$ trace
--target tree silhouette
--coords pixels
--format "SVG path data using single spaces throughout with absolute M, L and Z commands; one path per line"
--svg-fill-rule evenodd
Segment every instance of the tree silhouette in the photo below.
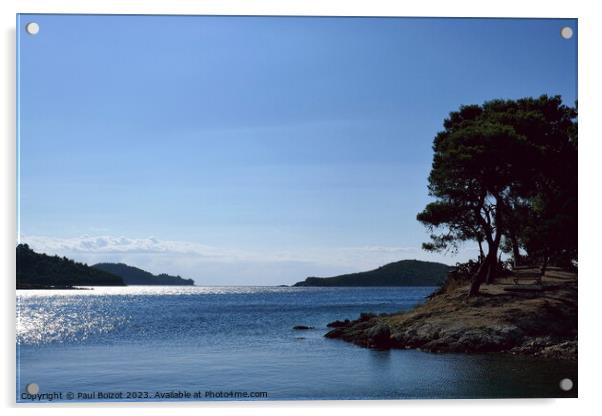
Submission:
M 516 264 L 519 260 L 521 247 L 532 257 L 543 258 L 544 266 L 552 255 L 576 256 L 577 154 L 576 109 L 564 106 L 560 97 L 541 97 L 516 100 L 495 100 L 479 105 L 463 106 L 444 121 L 444 130 L 435 137 L 433 147 L 434 153 L 432 169 L 429 176 L 429 193 L 437 199 L 416 216 L 431 232 L 431 241 L 422 246 L 433 251 L 456 250 L 461 241 L 472 240 L 486 243 L 487 251 L 472 279 L 470 295 L 478 294 L 481 283 L 494 280 L 498 267 L 498 254 L 503 238 L 506 249 L 512 253 Z M 566 233 L 571 234 L 567 240 L 561 237 Z

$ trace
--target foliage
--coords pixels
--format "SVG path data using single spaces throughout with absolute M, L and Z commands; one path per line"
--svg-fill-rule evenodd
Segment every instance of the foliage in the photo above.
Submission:
M 429 192 L 435 199 L 416 217 L 431 233 L 431 241 L 422 246 L 431 251 L 456 251 L 461 242 L 473 240 L 487 245 L 487 254 L 474 275 L 471 294 L 477 294 L 481 283 L 492 280 L 499 271 L 498 254 L 500 248 L 513 254 L 516 264 L 520 259 L 520 250 L 526 251 L 529 256 L 541 258 L 545 265 L 551 256 L 577 259 L 577 109 L 563 105 L 560 96 L 550 97 L 544 95 L 538 98 L 527 98 L 516 100 L 493 100 L 480 105 L 463 106 L 444 121 L 444 129 L 435 136 L 433 147 L 434 153 L 432 169 L 429 176 Z
M 184 279 L 180 276 L 172 276 L 164 273 L 162 274 L 156 275 L 141 269 L 121 263 L 101 263 L 91 266 L 97 269 L 105 271 L 121 277 L 127 285 L 194 285 L 194 281 L 191 279 Z
M 121 278 L 112 274 L 90 267 L 85 264 L 76 262 L 65 257 L 51 256 L 34 252 L 27 244 L 19 244 L 16 248 L 16 274 L 17 288 L 34 288 L 57 287 L 88 286 L 123 286 L 124 284 Z

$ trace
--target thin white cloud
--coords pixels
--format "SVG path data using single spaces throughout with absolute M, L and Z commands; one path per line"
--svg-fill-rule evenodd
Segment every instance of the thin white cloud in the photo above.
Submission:
M 233 251 L 224 250 L 192 242 L 163 240 L 152 237 L 144 238 L 135 238 L 108 236 L 87 236 L 64 238 L 41 236 L 23 236 L 22 241 L 30 245 L 33 249 L 45 252 L 50 254 L 63 252 L 97 254 L 122 254 L 126 253 L 137 254 L 175 254 L 217 258 L 224 257 L 236 257 L 240 254 Z
M 413 247 L 369 246 L 318 249 L 308 249 L 301 252 L 289 252 L 285 251 L 275 252 L 248 251 L 236 249 L 220 248 L 187 241 L 161 240 L 154 237 L 142 238 L 130 238 L 122 236 L 87 236 L 64 238 L 31 235 L 33 236 L 23 236 L 22 240 L 36 250 L 50 254 L 59 253 L 104 254 L 166 254 L 195 256 L 215 260 L 219 259 L 233 261 L 241 260 L 254 261 L 323 261 L 327 259 L 347 262 L 359 256 L 378 256 L 418 254 L 419 248 Z
M 388 263 L 404 259 L 416 259 L 436 261 L 442 261 L 449 264 L 457 260 L 423 252 L 419 247 L 401 246 L 310 247 L 286 250 L 255 250 L 218 247 L 187 241 L 164 240 L 153 237 L 141 238 L 103 235 L 62 238 L 45 236 L 24 235 L 22 241 L 28 244 L 36 251 L 49 254 L 65 256 L 91 264 L 102 262 L 123 262 L 156 273 L 164 272 L 193 278 L 200 284 L 272 284 L 291 283 L 301 280 L 310 275 L 326 276 L 373 269 Z

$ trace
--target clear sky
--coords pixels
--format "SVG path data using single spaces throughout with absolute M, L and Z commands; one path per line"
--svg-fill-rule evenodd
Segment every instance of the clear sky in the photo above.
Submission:
M 452 264 L 475 256 L 475 248 L 468 244 L 456 256 L 426 253 L 419 247 L 429 234 L 414 218 L 429 200 L 427 182 L 432 156 L 432 141 L 447 114 L 463 104 L 481 103 L 488 99 L 560 94 L 569 105 L 576 101 L 577 21 L 564 20 L 248 17 L 20 15 L 19 22 L 20 239 L 45 253 L 65 255 L 84 262 L 121 261 L 155 272 L 178 273 L 201 284 L 290 284 L 311 275 L 323 276 L 374 268 L 391 261 L 416 258 Z M 41 26 L 36 37 L 26 34 L 23 26 L 33 20 Z M 560 28 L 571 25 L 576 37 L 567 41 L 560 36 Z

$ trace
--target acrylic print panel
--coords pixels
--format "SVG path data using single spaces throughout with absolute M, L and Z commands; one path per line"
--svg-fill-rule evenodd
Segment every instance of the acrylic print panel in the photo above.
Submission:
M 16 401 L 24 403 L 62 402 L 577 397 L 577 21 L 573 19 L 498 19 L 44 15 L 18 15 L 18 127 L 17 360 Z

